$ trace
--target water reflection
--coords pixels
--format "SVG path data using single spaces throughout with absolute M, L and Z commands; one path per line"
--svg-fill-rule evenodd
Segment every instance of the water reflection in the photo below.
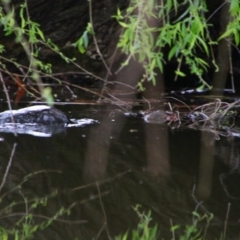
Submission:
M 50 227 L 36 233 L 34 239 L 95 239 L 108 239 L 108 233 L 112 237 L 136 226 L 138 219 L 131 206 L 141 204 L 145 210 L 152 209 L 154 222 L 158 223 L 162 235 L 167 239 L 171 238 L 170 228 L 172 224 L 192 224 L 192 212 L 198 208 L 199 213 L 213 212 L 215 216 L 209 227 L 209 239 L 219 238 L 219 233 L 223 231 L 228 207 L 230 206 L 228 219 L 227 234 L 237 236 L 239 232 L 238 223 L 240 211 L 239 202 L 240 191 L 236 182 L 240 181 L 238 164 L 239 154 L 239 139 L 231 138 L 222 138 L 217 142 L 211 134 L 189 129 L 183 130 L 172 130 L 165 125 L 145 124 L 142 119 L 131 117 L 127 118 L 123 115 L 113 118 L 109 117 L 110 109 L 99 107 L 96 114 L 89 113 L 85 107 L 75 109 L 69 106 L 65 110 L 78 118 L 85 116 L 101 121 L 100 124 L 88 125 L 82 128 L 69 128 L 64 133 L 55 135 L 50 138 L 38 138 L 27 135 L 22 135 L 15 138 L 12 134 L 0 133 L 4 141 L 0 142 L 1 153 L 0 158 L 0 181 L 6 177 L 6 181 L 1 190 L 1 195 L 7 193 L 0 206 L 1 216 L 0 224 L 7 227 L 13 227 L 18 220 L 26 213 L 26 205 L 23 199 L 41 199 L 45 196 L 49 196 L 46 206 L 41 204 L 36 208 L 30 210 L 30 202 L 28 208 L 34 215 L 34 222 L 40 224 L 57 214 L 61 208 L 71 209 L 71 215 L 64 213 Z M 11 212 L 2 210 L 13 201 L 22 203 L 14 206 Z M 15 142 L 17 142 L 15 152 L 10 164 L 12 150 Z M 25 181 L 21 186 L 13 190 L 23 180 Z M 27 174 L 33 174 L 24 179 Z
M 50 137 L 53 135 L 66 132 L 66 128 L 84 127 L 85 126 L 91 124 L 96 124 L 99 122 L 93 119 L 88 119 L 84 118 L 82 119 L 71 119 L 71 123 L 65 126 L 49 126 L 44 124 L 34 123 L 23 123 L 25 124 L 19 123 L 9 123 L 1 124 L 0 127 L 0 132 L 4 133 L 23 134 L 28 134 L 37 137 Z
M 212 177 L 213 173 L 212 173 L 214 165 L 214 157 L 215 135 L 211 132 L 204 132 L 204 130 L 201 134 L 201 140 L 200 147 L 201 147 L 200 151 L 200 155 L 199 172 L 197 184 L 196 195 L 199 200 L 203 201 L 208 199 L 211 193 L 212 189 Z

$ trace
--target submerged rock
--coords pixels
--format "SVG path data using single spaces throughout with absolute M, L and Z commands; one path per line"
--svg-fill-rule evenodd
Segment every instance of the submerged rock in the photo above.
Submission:
M 24 108 L 17 110 L 10 110 L 0 113 L 0 125 L 9 124 L 7 123 L 20 124 L 37 124 L 51 126 L 64 126 L 71 122 L 70 121 L 65 114 L 61 111 L 51 107 L 44 105 L 35 105 L 37 106 L 33 106 Z

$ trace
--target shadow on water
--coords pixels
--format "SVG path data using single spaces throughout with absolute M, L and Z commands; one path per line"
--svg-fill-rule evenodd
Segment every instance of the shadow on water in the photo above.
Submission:
M 65 132 L 54 135 L 50 138 L 41 138 L 28 135 L 20 135 L 16 138 L 11 134 L 2 132 L 0 145 L 1 151 L 0 159 L 1 179 L 6 175 L 6 181 L 1 190 L 2 195 L 7 193 L 1 204 L 0 225 L 9 228 L 13 228 L 17 221 L 27 212 L 33 213 L 35 225 L 49 219 L 59 213 L 58 220 L 54 221 L 49 227 L 36 233 L 34 239 L 108 239 L 135 227 L 139 220 L 132 207 L 141 204 L 143 209 L 152 211 L 153 223 L 158 223 L 162 238 L 171 239 L 171 223 L 186 225 L 192 223 L 192 212 L 197 211 L 201 213 L 213 213 L 214 217 L 208 230 L 209 239 L 220 238 L 220 233 L 224 231 L 226 216 L 228 216 L 227 227 L 227 235 L 233 238 L 239 236 L 240 192 L 238 184 L 240 180 L 239 153 L 240 138 L 222 138 L 216 142 L 212 133 L 203 134 L 199 131 L 190 129 L 172 129 L 166 125 L 146 124 L 141 118 L 129 117 L 109 117 L 112 110 L 104 106 L 69 106 L 60 107 L 69 117 L 80 118 L 87 117 L 101 121 L 100 123 L 78 128 L 67 128 Z M 39 206 L 31 210 L 31 199 L 39 199 Z M 13 202 L 23 202 L 8 210 L 4 211 L 4 207 Z M 10 163 L 10 157 L 14 143 L 17 143 L 14 155 Z M 162 145 L 169 147 L 169 158 L 163 151 Z M 24 177 L 31 174 L 21 186 L 17 187 Z M 168 144 L 163 138 L 168 131 Z M 72 213 L 64 212 L 63 208 L 69 209 Z M 43 201 L 43 196 L 48 196 L 48 200 Z M 202 228 L 207 224 L 204 221 Z

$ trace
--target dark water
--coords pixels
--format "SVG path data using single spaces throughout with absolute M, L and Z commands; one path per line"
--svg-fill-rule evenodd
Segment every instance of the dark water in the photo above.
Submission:
M 133 208 L 137 204 L 142 205 L 142 210 L 152 210 L 152 224 L 158 223 L 161 235 L 160 239 L 171 239 L 172 235 L 170 231 L 171 224 L 191 225 L 193 221 L 192 211 L 197 211 L 201 216 L 212 213 L 214 217 L 208 228 L 208 239 L 220 239 L 220 235 L 224 230 L 226 217 L 228 218 L 226 232 L 228 239 L 238 239 L 239 235 L 240 203 L 240 188 L 239 145 L 240 139 L 222 137 L 215 142 L 215 134 L 188 129 L 172 129 L 166 125 L 148 124 L 143 122 L 142 118 L 126 117 L 120 114 L 112 114 L 113 107 L 103 106 L 59 106 L 69 117 L 78 118 L 92 118 L 100 121 L 100 123 L 77 128 L 66 128 L 66 131 L 47 138 L 36 137 L 22 134 L 16 137 L 9 133 L 1 133 L 0 156 L 1 180 L 6 176 L 4 184 L 1 184 L 0 224 L 9 229 L 17 227 L 16 223 L 23 217 L 26 212 L 33 214 L 33 224 L 41 224 L 59 213 L 58 219 L 47 228 L 36 232 L 33 239 L 109 239 L 108 234 L 113 237 L 136 227 L 139 219 Z M 47 200 L 43 205 L 39 203 L 36 208 L 31 208 L 31 204 L 47 196 Z M 5 207 L 14 202 L 19 203 L 11 209 L 7 211 Z M 206 228 L 206 220 L 199 222 L 199 227 Z M 69 209 L 69 213 L 59 212 L 62 208 Z M 15 152 L 11 161 L 10 155 L 15 145 Z M 25 176 L 29 177 L 19 186 Z

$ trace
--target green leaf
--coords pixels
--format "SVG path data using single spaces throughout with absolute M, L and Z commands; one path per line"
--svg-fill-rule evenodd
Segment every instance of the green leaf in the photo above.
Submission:
M 173 232 L 180 228 L 180 225 L 175 225 L 171 227 L 170 230 L 172 232 Z
M 0 44 L 0 53 L 1 53 L 5 52 L 5 48 L 4 45 Z
M 168 55 L 168 60 L 171 60 L 174 55 L 177 56 L 178 50 L 177 52 L 178 47 L 177 43 L 175 46 L 173 46 Z
M 168 0 L 166 4 L 167 4 L 167 13 L 171 13 L 170 12 L 172 8 L 172 0 Z
M 197 36 L 197 40 L 200 42 L 204 49 L 207 55 L 208 57 L 209 55 L 209 50 L 207 45 L 205 41 L 205 40 L 200 37 Z
M 187 76 L 186 75 L 186 74 L 178 70 L 175 71 L 176 75 L 183 77 Z
M 88 35 L 87 31 L 85 31 L 82 37 L 83 39 L 83 44 L 85 48 L 85 50 L 88 46 L 89 41 L 88 40 Z
M 232 29 L 227 29 L 219 38 L 218 40 L 222 40 L 221 39 L 229 37 L 231 35 L 232 35 L 233 32 Z
M 41 38 L 44 42 L 45 40 L 45 38 L 43 33 L 40 28 L 37 27 L 36 29 L 38 34 Z
M 88 22 L 86 30 L 88 33 L 93 34 L 93 28 L 91 23 L 89 22 Z
M 21 4 L 20 13 L 21 22 L 21 26 L 22 30 L 24 27 L 25 29 L 26 23 L 25 19 L 24 16 L 23 12 L 24 14 L 24 9 L 26 6 L 26 4 Z
M 177 0 L 173 0 L 174 10 L 175 8 L 175 13 L 179 12 L 178 11 L 178 1 Z
M 122 15 L 120 9 L 118 7 L 117 12 L 117 18 L 118 16 L 120 20 L 122 17 Z
M 200 85 L 197 89 L 199 91 L 204 90 L 206 85 L 204 84 Z M 194 214 L 193 213 L 193 215 L 194 215 Z M 198 217 L 198 216 L 197 215 L 197 217 Z
M 124 22 L 119 21 L 118 23 L 123 27 L 126 28 L 130 27 L 127 25 L 129 24 L 127 24 Z
M 47 104 L 51 106 L 53 106 L 54 102 L 54 99 L 52 93 L 52 89 L 49 87 L 45 87 L 47 88 L 44 88 L 43 92 L 43 96 L 45 99 Z
M 240 34 L 235 28 L 233 32 L 234 38 L 236 45 L 239 45 L 240 39 L 239 40 Z
M 77 47 L 80 53 L 84 54 L 85 53 L 85 49 L 83 43 L 83 37 L 82 37 L 76 42 L 77 46 Z
M 0 227 L 0 236 L 2 240 L 8 240 L 8 234 L 6 229 L 2 227 Z
M 161 73 L 163 73 L 163 66 L 162 59 L 159 59 L 161 58 L 157 56 L 156 59 L 157 65 L 160 70 Z
M 178 22 L 183 18 L 189 13 L 189 7 L 178 19 L 173 22 L 176 23 Z
M 230 12 L 232 16 L 237 15 L 235 14 L 239 13 L 240 9 L 239 4 L 239 0 L 231 0 L 230 3 Z

